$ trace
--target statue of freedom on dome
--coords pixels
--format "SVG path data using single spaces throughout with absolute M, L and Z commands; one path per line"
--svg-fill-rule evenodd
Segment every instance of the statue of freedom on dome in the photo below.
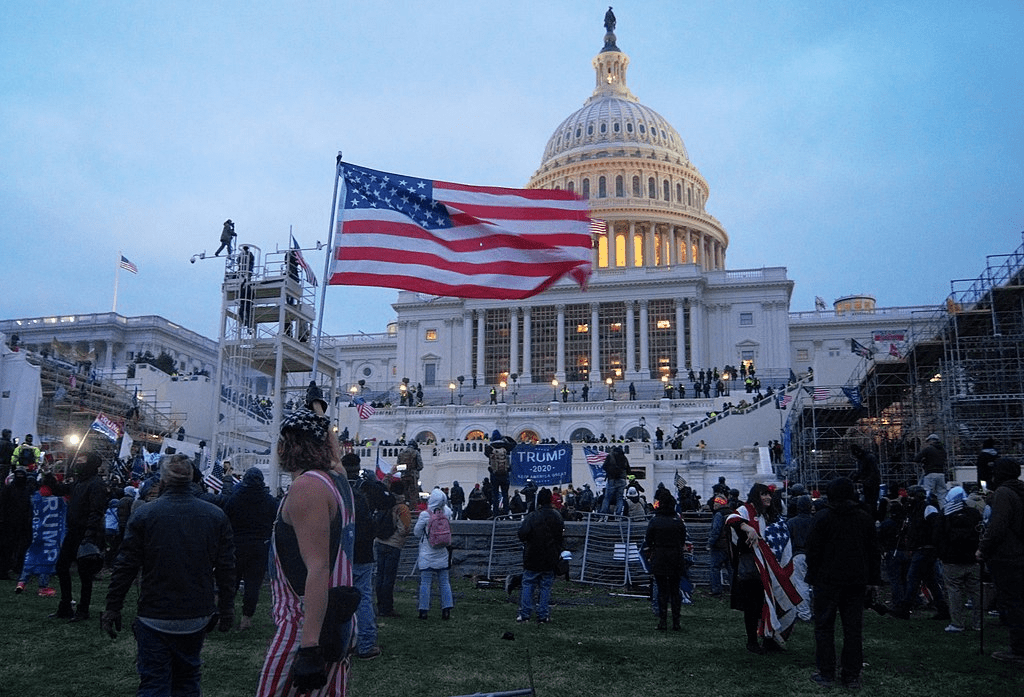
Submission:
M 604 26 L 608 32 L 613 32 L 616 27 L 616 19 L 611 6 L 609 6 L 608 10 L 605 15 L 604 20 Z

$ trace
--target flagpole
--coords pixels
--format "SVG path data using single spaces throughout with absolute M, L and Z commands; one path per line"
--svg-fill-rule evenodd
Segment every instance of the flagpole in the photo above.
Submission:
M 120 265 L 120 260 L 122 253 L 119 249 L 118 254 L 118 261 L 115 267 L 115 282 L 113 298 L 113 302 L 112 313 L 116 313 L 118 292 L 119 273 Z
M 320 305 L 318 311 L 317 331 L 312 364 L 312 380 L 316 380 L 322 332 L 322 326 L 326 291 L 329 280 L 330 263 L 333 255 L 333 237 L 337 204 L 342 158 L 342 152 L 338 151 L 336 159 L 336 175 L 330 217 L 328 240 L 327 245 L 328 251 L 325 256 L 324 273 L 321 291 Z

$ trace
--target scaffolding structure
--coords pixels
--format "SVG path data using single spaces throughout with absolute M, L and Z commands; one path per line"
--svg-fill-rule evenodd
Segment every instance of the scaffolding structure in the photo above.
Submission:
M 821 486 L 835 476 L 851 476 L 858 467 L 848 448 L 855 443 L 874 453 L 879 460 L 883 484 L 890 492 L 918 481 L 921 473 L 915 459 L 928 435 L 938 434 L 948 453 L 947 479 L 972 483 L 976 457 L 986 438 L 993 438 L 999 452 L 1019 457 L 1024 446 L 1024 243 L 1012 254 L 988 256 L 984 273 L 973 279 L 951 281 L 951 292 L 944 304 L 932 310 L 913 313 L 902 346 L 867 356 L 846 384 L 847 395 L 820 405 L 808 397 L 791 414 L 786 426 L 791 452 L 787 474 L 793 480 Z
M 275 251 L 264 255 L 256 245 L 243 245 L 226 258 L 222 300 L 214 412 L 218 418 L 212 451 L 217 460 L 231 459 L 237 472 L 256 464 L 269 470 L 268 482 L 275 491 L 281 484 L 273 445 L 283 414 L 302 404 L 307 386 L 313 378 L 323 389 L 328 404 L 335 400 L 337 366 L 332 352 L 320 351 L 315 376 L 313 370 L 315 318 L 315 287 L 301 270 L 296 250 Z

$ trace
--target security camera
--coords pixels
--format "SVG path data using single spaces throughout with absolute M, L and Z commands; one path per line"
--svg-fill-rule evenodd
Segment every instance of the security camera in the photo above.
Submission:
M 190 259 L 190 263 L 193 264 L 195 263 L 197 259 L 197 255 L 193 255 Z

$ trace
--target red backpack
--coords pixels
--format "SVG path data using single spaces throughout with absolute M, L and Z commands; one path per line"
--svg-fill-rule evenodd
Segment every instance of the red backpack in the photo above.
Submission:
M 427 525 L 427 542 L 434 548 L 441 548 L 448 547 L 451 543 L 451 529 L 450 522 L 442 508 L 438 508 L 430 512 L 430 516 Z

